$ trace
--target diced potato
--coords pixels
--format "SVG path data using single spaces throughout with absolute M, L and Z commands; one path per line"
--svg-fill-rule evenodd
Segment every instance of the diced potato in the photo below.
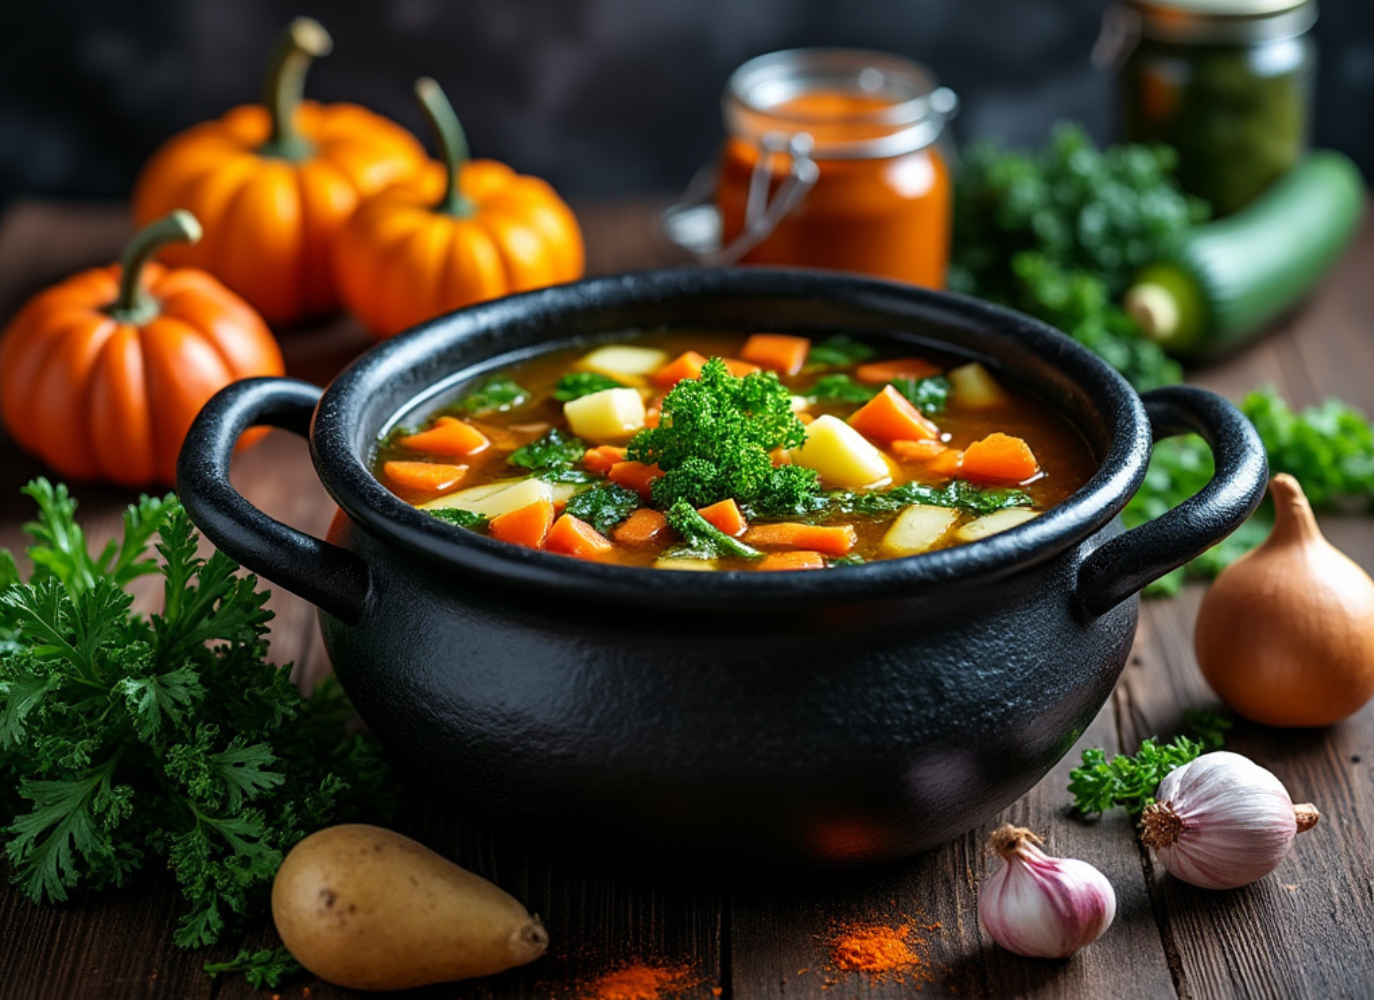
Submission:
M 976 519 L 961 526 L 955 537 L 964 542 L 970 542 L 985 538 L 1025 523 L 1037 517 L 1039 513 L 1025 508 L 1009 508 Z
M 891 479 L 891 471 L 883 454 L 856 430 L 835 416 L 827 414 L 819 417 L 807 426 L 805 443 L 791 453 L 793 463 L 817 470 L 825 487 L 855 489 L 877 486 Z
M 927 551 L 939 542 L 948 532 L 960 515 L 954 509 L 916 504 L 903 509 L 882 539 L 880 550 L 884 556 L 908 556 Z
M 593 393 L 567 402 L 563 408 L 572 432 L 577 437 L 600 443 L 622 443 L 644 428 L 646 413 L 644 401 L 637 390 L 632 388 L 615 388 Z
M 664 366 L 668 360 L 668 354 L 662 350 L 628 345 L 608 345 L 594 350 L 577 362 L 575 367 L 581 370 L 595 372 L 635 384 L 642 384 L 642 380 Z
M 947 372 L 954 399 L 960 406 L 973 409 L 989 409 L 1006 405 L 1009 401 L 1009 397 L 992 375 L 981 363 L 973 362 Z
M 807 397 L 798 395 L 790 395 L 790 405 L 793 412 L 804 412 L 808 410 L 810 405 L 810 401 Z
M 714 571 L 717 567 L 717 563 L 713 560 L 707 560 L 684 558 L 659 558 L 654 564 L 654 568 L 684 571 Z
M 532 478 L 520 480 L 480 497 L 464 496 L 485 488 L 479 487 L 452 494 L 423 505 L 425 509 L 462 509 L 484 516 L 490 519 L 543 500 L 551 503 L 555 500 L 553 490 L 549 483 Z
M 420 509 L 441 509 L 459 507 L 465 508 L 470 503 L 482 500 L 523 481 L 529 477 L 519 477 L 500 480 L 457 491 L 420 505 Z
M 579 484 L 571 483 L 549 483 L 552 495 L 553 502 L 556 506 L 565 505 L 578 492 L 581 487 Z

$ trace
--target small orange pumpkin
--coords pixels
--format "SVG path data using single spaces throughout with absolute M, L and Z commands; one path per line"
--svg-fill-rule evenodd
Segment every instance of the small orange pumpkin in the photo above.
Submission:
M 140 230 L 129 243 L 120 264 L 81 272 L 37 294 L 20 309 L 0 340 L 0 416 L 16 442 L 70 479 L 102 479 L 129 486 L 174 482 L 177 453 L 194 417 L 213 394 L 229 383 L 250 376 L 283 374 L 281 350 L 262 320 L 249 305 L 202 270 L 168 270 L 149 260 L 166 243 L 200 239 L 200 225 L 190 213 L 176 212 Z
M 336 279 L 344 305 L 377 337 L 387 337 L 433 317 L 476 302 L 579 278 L 584 270 L 584 246 L 575 215 L 544 180 L 517 174 L 504 164 L 489 160 L 469 160 L 467 141 L 452 108 L 437 83 L 425 77 L 416 83 L 416 94 L 432 126 L 441 151 L 442 162 L 430 162 L 420 174 L 365 199 L 342 230 L 336 248 Z
M 134 193 L 134 219 L 139 226 L 178 208 L 192 211 L 204 224 L 209 236 L 195 247 L 171 247 L 165 257 L 169 265 L 202 267 L 249 301 L 269 322 L 285 324 L 338 308 L 330 263 L 331 245 L 341 224 L 354 210 L 360 197 L 414 174 L 426 161 L 422 145 L 400 126 L 357 105 L 301 102 L 304 80 L 312 57 L 328 54 L 331 38 L 317 22 L 302 17 L 292 23 L 278 44 L 267 79 L 266 106 L 245 104 L 172 138 L 155 153 L 140 177 Z

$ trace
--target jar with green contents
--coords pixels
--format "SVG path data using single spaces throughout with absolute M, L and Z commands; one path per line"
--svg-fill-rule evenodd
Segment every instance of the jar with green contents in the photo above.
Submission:
M 1166 142 L 1179 152 L 1179 181 L 1186 190 L 1210 201 L 1217 216 L 1232 213 L 1250 202 L 1299 160 L 1309 144 L 1312 81 L 1317 49 L 1310 33 L 1317 16 L 1316 0 L 1121 0 L 1108 9 L 1099 51 L 1100 61 L 1109 61 L 1117 67 L 1119 129 L 1129 141 Z

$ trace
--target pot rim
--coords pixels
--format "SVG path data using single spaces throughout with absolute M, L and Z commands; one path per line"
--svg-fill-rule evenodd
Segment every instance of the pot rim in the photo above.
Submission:
M 746 600 L 750 607 L 777 602 L 833 604 L 842 600 L 907 599 L 956 584 L 995 582 L 1043 563 L 1087 539 L 1112 521 L 1144 480 L 1152 441 L 1149 420 L 1138 394 L 1110 365 L 1063 333 L 1023 314 L 966 296 L 877 279 L 814 270 L 749 268 L 668 269 L 586 279 L 482 303 L 442 316 L 382 342 L 353 361 L 326 389 L 311 421 L 310 450 L 319 479 L 347 517 L 367 533 L 410 552 L 432 566 L 508 585 L 658 607 L 716 607 Z M 707 574 L 601 564 L 507 544 L 442 522 L 408 505 L 380 484 L 366 463 L 376 439 L 362 425 L 363 403 L 427 358 L 484 333 L 528 321 L 628 306 L 672 307 L 673 299 L 711 298 L 820 299 L 881 312 L 904 304 L 908 313 L 962 326 L 975 342 L 991 342 L 1032 355 L 1061 374 L 1095 406 L 1107 445 L 1090 480 L 1066 500 L 1030 521 L 989 538 L 923 554 L 813 572 L 720 571 Z M 983 355 L 947 340 L 953 353 L 988 361 L 1028 386 L 1037 381 L 993 352 Z M 522 351 L 498 349 L 446 376 L 430 380 L 430 385 L 459 381 L 461 371 L 480 375 L 487 360 Z M 915 334 L 893 310 L 892 331 L 940 343 L 939 334 Z M 1041 399 L 1087 438 L 1087 429 L 1051 400 Z M 392 421 L 426 392 L 391 410 Z

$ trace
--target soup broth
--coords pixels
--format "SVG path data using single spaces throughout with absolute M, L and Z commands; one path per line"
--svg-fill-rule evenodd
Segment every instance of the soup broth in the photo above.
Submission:
M 1050 408 L 977 365 L 927 354 L 896 354 L 842 336 L 813 341 L 789 335 L 675 331 L 628 337 L 618 343 L 553 351 L 481 380 L 379 443 L 374 472 L 400 499 L 466 530 L 564 555 L 629 566 L 701 570 L 782 570 L 827 569 L 965 544 L 1023 524 L 1076 492 L 1096 469 L 1084 441 Z

